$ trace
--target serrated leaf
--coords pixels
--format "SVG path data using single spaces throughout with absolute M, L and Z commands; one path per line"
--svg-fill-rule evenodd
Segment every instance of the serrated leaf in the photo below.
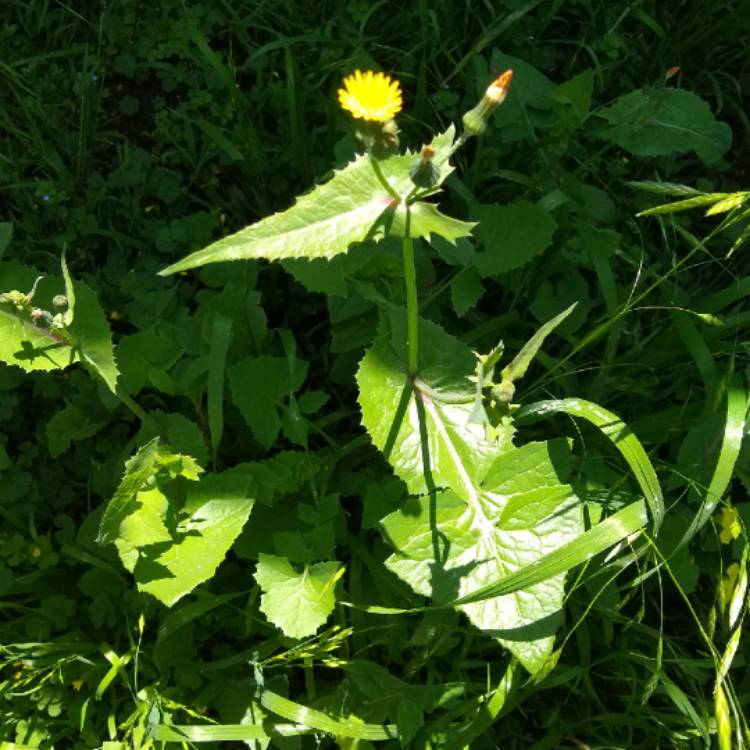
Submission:
M 472 213 L 480 223 L 474 232 L 484 247 L 484 252 L 477 255 L 471 260 L 481 275 L 485 277 L 519 268 L 541 253 L 550 245 L 556 224 L 546 211 L 528 201 L 520 200 L 507 205 L 491 204 L 477 206 Z
M 212 577 L 244 526 L 252 510 L 255 500 L 251 495 L 252 478 L 244 473 L 230 470 L 221 474 L 204 476 L 197 482 L 187 484 L 185 504 L 179 509 L 181 519 L 175 528 L 168 528 L 168 539 L 160 539 L 153 547 L 149 544 L 142 545 L 143 537 L 132 538 L 128 533 L 127 523 L 117 546 L 121 556 L 127 555 L 131 545 L 138 548 L 139 556 L 132 571 L 139 589 L 150 593 L 167 606 L 171 606 L 199 585 Z M 174 507 L 167 507 L 162 510 L 165 517 L 174 512 Z
M 475 222 L 466 222 L 444 215 L 433 204 L 419 201 L 409 207 L 408 212 L 403 204 L 399 205 L 388 221 L 388 231 L 390 235 L 401 238 L 405 237 L 430 239 L 434 235 L 440 236 L 454 245 L 457 239 L 470 236 L 473 228 L 477 226 Z
M 604 132 L 602 137 L 639 156 L 656 156 L 694 151 L 706 164 L 716 162 L 729 148 L 732 140 L 731 131 L 728 125 L 715 119 L 707 103 L 696 95 L 686 90 L 663 87 L 636 90 L 620 97 L 609 106 L 596 113 L 611 125 Z
M 100 523 L 97 542 L 102 545 L 114 542 L 119 534 L 121 524 L 134 508 L 137 502 L 136 497 L 138 492 L 155 472 L 156 463 L 162 449 L 158 438 L 155 438 L 138 450 L 136 454 L 125 463 L 125 469 L 123 477 L 114 496 L 109 502 L 105 510 Z
M 338 562 L 324 562 L 306 566 L 298 573 L 285 558 L 260 553 L 255 577 L 263 592 L 259 609 L 290 638 L 301 638 L 313 635 L 327 619 L 335 606 L 335 584 L 343 571 Z
M 370 238 L 383 236 L 384 230 L 379 218 L 390 208 L 395 208 L 397 202 L 379 180 L 367 155 L 361 155 L 343 169 L 335 172 L 332 178 L 299 198 L 291 208 L 267 218 L 188 256 L 160 272 L 165 275 L 215 262 L 247 259 L 330 258 L 347 251 L 351 244 Z M 379 162 L 381 170 L 395 192 L 404 198 L 413 188 L 408 169 L 416 155 L 408 153 L 395 155 Z M 445 156 L 453 140 L 453 126 L 435 139 L 437 156 Z M 443 227 L 454 234 L 460 230 L 445 217 L 436 218 L 428 210 L 423 221 L 430 226 Z M 445 166 L 441 182 L 452 170 Z
M 105 510 L 100 526 L 98 541 L 102 544 L 114 542 L 124 566 L 133 573 L 139 590 L 149 592 L 169 607 L 212 576 L 246 523 L 255 501 L 255 479 L 253 473 L 241 467 L 219 474 L 199 477 L 201 470 L 191 457 L 173 453 L 156 438 L 146 445 L 126 464 L 125 475 L 116 493 Z
M 531 443 L 508 452 L 498 458 L 479 489 L 476 504 L 467 503 L 451 491 L 430 495 L 411 501 L 401 510 L 386 517 L 382 523 L 386 538 L 397 550 L 386 561 L 386 565 L 420 594 L 431 597 L 436 603 L 447 603 L 470 594 L 525 567 L 576 538 L 583 530 L 579 502 L 569 486 L 561 484 L 554 464 L 561 450 L 564 458 L 564 444 L 558 443 Z M 520 591 L 460 606 L 476 626 L 497 638 L 533 673 L 540 669 L 552 650 L 555 632 L 561 621 L 564 575 L 560 574 Z
M 26 312 L 19 311 L 11 304 L 0 304 L 0 360 L 28 371 L 61 369 L 77 362 L 83 362 L 98 373 L 110 389 L 114 392 L 119 374 L 115 360 L 109 325 L 93 291 L 82 282 L 74 282 L 75 319 L 65 333 L 35 325 Z M 16 290 L 25 293 L 30 291 L 39 275 L 34 270 L 13 262 L 0 262 L 0 292 Z M 62 278 L 44 277 L 39 282 L 33 300 L 35 306 L 52 311 L 52 297 L 65 291 Z
M 474 400 L 474 388 L 468 379 L 474 372 L 474 357 L 470 349 L 436 325 L 420 319 L 419 337 L 420 345 L 417 390 L 407 372 L 406 335 L 403 314 L 395 314 L 365 355 L 358 370 L 359 400 L 364 424 L 374 442 L 413 494 L 422 494 L 438 487 L 450 487 L 460 494 L 465 494 L 472 481 L 470 477 L 486 470 L 501 448 L 486 438 L 484 426 L 469 422 Z M 509 445 L 511 434 L 510 429 L 503 434 L 504 445 Z

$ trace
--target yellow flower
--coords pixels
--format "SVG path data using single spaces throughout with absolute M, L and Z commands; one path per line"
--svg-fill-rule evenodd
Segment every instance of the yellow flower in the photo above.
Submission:
M 728 544 L 739 536 L 741 532 L 741 525 L 736 510 L 733 508 L 725 506 L 721 508 L 721 513 L 718 521 L 720 528 L 720 539 L 723 544 Z
M 375 122 L 385 122 L 391 120 L 402 108 L 402 95 L 399 82 L 380 72 L 366 71 L 357 70 L 343 80 L 343 87 L 338 90 L 339 101 L 342 108 L 350 112 L 354 118 Z

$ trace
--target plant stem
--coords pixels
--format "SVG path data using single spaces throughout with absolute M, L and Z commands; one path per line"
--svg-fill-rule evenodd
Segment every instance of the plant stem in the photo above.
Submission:
M 401 202 L 401 197 L 397 191 L 393 188 L 384 175 L 377 159 L 371 152 L 368 152 L 369 160 L 377 178 L 383 187 L 396 202 Z
M 406 228 L 406 236 L 402 241 L 402 246 L 406 291 L 407 315 L 408 374 L 412 377 L 416 376 L 418 369 L 418 318 L 419 314 L 414 260 L 413 241 L 408 235 L 410 227 L 410 213 L 407 205 Z
M 152 430 L 156 435 L 162 435 L 162 430 L 153 418 L 138 405 L 133 398 L 118 387 L 116 390 L 116 395 L 120 402 L 125 406 L 141 421 L 142 425 L 146 426 Z

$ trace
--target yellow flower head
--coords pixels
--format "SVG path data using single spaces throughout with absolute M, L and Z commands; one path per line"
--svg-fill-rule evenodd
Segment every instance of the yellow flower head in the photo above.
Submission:
M 375 122 L 386 122 L 392 119 L 402 108 L 402 95 L 399 82 L 379 72 L 356 70 L 353 74 L 346 77 L 343 82 L 343 87 L 338 90 L 338 96 L 341 107 L 351 113 L 354 118 Z

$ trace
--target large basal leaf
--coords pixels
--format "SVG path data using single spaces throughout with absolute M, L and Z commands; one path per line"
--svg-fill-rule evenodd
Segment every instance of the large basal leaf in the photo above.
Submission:
M 288 210 L 272 215 L 181 260 L 161 272 L 165 275 L 215 262 L 246 259 L 330 258 L 347 251 L 351 244 L 386 234 L 385 222 L 379 221 L 386 210 L 395 207 L 397 203 L 378 178 L 367 155 L 361 155 L 326 182 L 304 195 Z M 409 168 L 415 157 L 413 153 L 392 156 L 380 162 L 382 172 L 397 194 L 404 197 L 412 190 L 413 184 L 409 176 Z M 466 231 L 464 223 L 449 219 L 433 209 L 424 209 L 424 231 L 447 231 L 449 236 Z M 437 161 L 446 160 L 454 135 L 453 126 L 433 141 Z M 441 181 L 452 171 L 446 162 L 441 172 Z
M 313 635 L 327 619 L 335 606 L 335 585 L 343 570 L 338 562 L 323 562 L 307 565 L 299 572 L 294 569 L 286 558 L 260 553 L 255 577 L 263 592 L 259 609 L 290 638 L 301 638 Z
M 111 390 L 115 390 L 118 377 L 109 325 L 93 291 L 82 282 L 73 282 L 75 307 L 72 322 L 65 333 L 34 324 L 27 313 L 19 311 L 11 304 L 0 304 L 0 360 L 28 371 L 48 371 L 64 368 L 76 362 L 82 362 L 96 371 Z M 13 262 L 0 262 L 0 292 L 5 293 L 14 290 L 28 294 L 39 275 L 34 270 Z M 33 298 L 33 305 L 53 313 L 52 297 L 66 292 L 64 280 L 58 277 L 43 277 L 39 283 Z
M 419 334 L 419 374 L 414 384 L 407 372 L 406 334 L 403 314 L 393 314 L 362 360 L 357 376 L 363 423 L 375 443 L 413 494 L 423 494 L 437 487 L 449 487 L 462 496 L 472 491 L 474 477 L 485 472 L 500 450 L 507 450 L 510 445 L 511 432 L 504 433 L 499 444 L 487 440 L 484 426 L 469 421 L 475 397 L 474 387 L 468 379 L 474 373 L 475 359 L 470 349 L 433 323 L 421 319 Z
M 199 478 L 200 469 L 190 457 L 172 453 L 155 439 L 141 449 L 127 464 L 123 480 L 103 516 L 99 536 L 100 543 L 115 542 L 124 566 L 134 575 L 139 589 L 150 593 L 169 607 L 212 576 L 247 521 L 255 501 L 253 474 L 241 468 Z
M 620 97 L 609 106 L 596 113 L 611 125 L 603 133 L 603 137 L 638 156 L 656 156 L 693 151 L 707 164 L 716 162 L 731 146 L 731 131 L 728 125 L 715 119 L 707 103 L 693 93 L 684 90 L 663 87 L 650 89 L 640 89 Z
M 386 561 L 386 565 L 420 594 L 430 597 L 437 603 L 447 603 L 468 595 L 525 567 L 576 538 L 584 531 L 579 502 L 570 487 L 560 482 L 558 471 L 565 471 L 568 447 L 561 441 L 529 443 L 501 455 L 492 466 L 470 502 L 450 491 L 435 493 L 412 500 L 382 521 L 383 533 L 396 550 Z M 552 651 L 555 633 L 561 622 L 561 609 L 564 592 L 564 574 L 560 574 L 516 592 L 459 606 L 475 626 L 496 638 L 515 655 L 531 673 L 538 671 Z

